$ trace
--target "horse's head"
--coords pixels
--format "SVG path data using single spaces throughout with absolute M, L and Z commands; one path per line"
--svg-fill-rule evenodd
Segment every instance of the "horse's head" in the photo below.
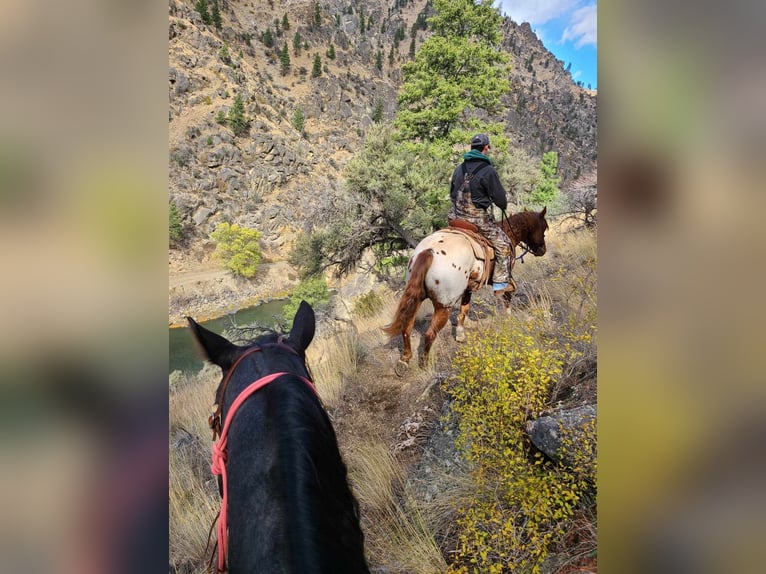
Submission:
M 532 253 L 536 256 L 543 256 L 546 252 L 545 233 L 548 229 L 548 224 L 545 218 L 547 210 L 547 206 L 539 212 L 529 211 L 531 212 L 525 212 L 529 221 L 527 236 L 523 239 Z
M 206 329 L 194 321 L 191 317 L 186 317 L 194 339 L 202 355 L 211 362 L 220 367 L 225 376 L 229 373 L 245 355 L 263 354 L 256 352 L 268 347 L 270 352 L 268 359 L 262 359 L 257 366 L 250 360 L 247 366 L 240 369 L 245 377 L 252 376 L 262 376 L 266 372 L 283 366 L 286 361 L 297 360 L 302 367 L 305 362 L 305 351 L 313 339 L 315 331 L 315 318 L 314 311 L 308 303 L 302 301 L 293 321 L 289 336 L 285 338 L 275 334 L 265 335 L 244 346 L 236 345 L 220 335 Z M 224 377 L 216 393 L 217 404 L 222 400 L 222 387 L 228 377 Z

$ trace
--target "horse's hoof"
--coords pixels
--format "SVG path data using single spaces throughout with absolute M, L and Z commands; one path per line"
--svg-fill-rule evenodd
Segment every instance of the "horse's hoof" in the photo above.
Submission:
M 408 363 L 405 362 L 401 360 L 399 360 L 395 366 L 394 371 L 397 376 L 401 377 L 405 374 L 408 369 Z
M 461 327 L 456 329 L 455 338 L 456 342 L 462 343 L 466 341 L 466 337 L 464 328 Z

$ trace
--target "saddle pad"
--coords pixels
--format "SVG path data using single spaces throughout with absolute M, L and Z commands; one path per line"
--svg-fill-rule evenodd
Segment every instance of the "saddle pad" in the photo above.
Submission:
M 462 227 L 452 226 L 439 231 L 452 234 L 458 234 L 467 237 L 477 259 L 487 262 L 494 260 L 495 256 L 490 242 L 484 236 L 479 233 L 474 232 Z

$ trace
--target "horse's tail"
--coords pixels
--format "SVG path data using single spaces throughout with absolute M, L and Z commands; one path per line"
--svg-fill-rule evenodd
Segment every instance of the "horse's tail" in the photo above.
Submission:
M 392 337 L 403 333 L 406 327 L 416 312 L 422 301 L 426 298 L 425 287 L 425 277 L 433 258 L 433 250 L 427 249 L 418 254 L 414 261 L 409 278 L 398 306 L 393 320 L 391 324 L 383 328 L 383 331 Z

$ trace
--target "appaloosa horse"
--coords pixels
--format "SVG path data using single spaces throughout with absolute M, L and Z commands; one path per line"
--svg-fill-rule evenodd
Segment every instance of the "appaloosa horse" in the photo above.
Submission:
M 340 574 L 368 574 L 357 503 L 347 483 L 347 470 L 339 451 L 335 432 L 318 396 L 305 363 L 305 351 L 315 333 L 315 316 L 311 307 L 302 301 L 288 337 L 271 334 L 263 336 L 246 346 L 238 346 L 188 319 L 191 330 L 207 358 L 223 370 L 223 378 L 216 392 L 216 403 L 209 423 L 220 440 L 213 447 L 213 472 L 219 475 L 219 486 L 223 500 L 218 525 L 218 570 L 238 574 Z
M 394 371 L 401 376 L 406 369 L 412 354 L 410 337 L 418 308 L 427 297 L 432 301 L 434 308 L 432 320 L 425 334 L 423 350 L 419 361 L 421 366 L 425 365 L 431 347 L 438 333 L 448 321 L 452 307 L 460 300 L 460 311 L 457 319 L 456 336 L 457 341 L 464 340 L 464 320 L 469 310 L 472 293 L 491 281 L 494 260 L 491 249 L 482 250 L 481 239 L 454 228 L 435 231 L 419 243 L 408 263 L 408 280 L 393 320 L 384 330 L 391 337 L 401 335 L 403 339 L 402 355 Z M 539 212 L 525 210 L 502 221 L 499 225 L 512 241 L 514 259 L 517 245 L 522 244 L 537 257 L 546 253 L 545 235 L 548 225 L 545 216 L 547 208 Z M 457 227 L 473 227 L 466 222 L 457 222 Z M 508 300 L 503 297 L 503 303 L 507 306 Z

